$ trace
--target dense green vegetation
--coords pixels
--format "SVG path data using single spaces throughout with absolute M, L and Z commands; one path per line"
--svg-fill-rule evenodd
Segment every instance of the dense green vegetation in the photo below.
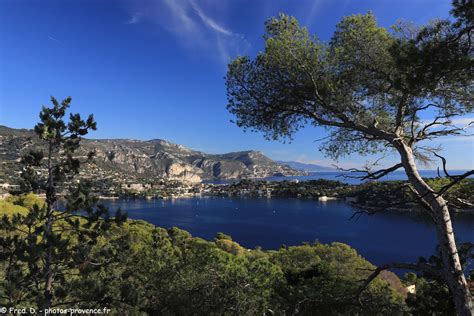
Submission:
M 228 235 L 218 233 L 212 242 L 191 236 L 188 232 L 177 228 L 164 229 L 142 221 L 128 220 L 121 225 L 114 224 L 97 240 L 88 257 L 74 266 L 69 267 L 56 282 L 52 305 L 60 307 L 110 307 L 115 315 L 189 315 L 245 315 L 266 314 L 287 315 L 291 314 L 310 315 L 392 315 L 409 314 L 424 315 L 428 312 L 438 311 L 438 315 L 447 315 L 454 310 L 447 287 L 441 282 L 424 278 L 411 274 L 401 283 L 399 278 L 391 272 L 382 273 L 366 290 L 361 292 L 363 282 L 375 267 L 357 254 L 355 250 L 342 243 L 323 244 L 316 243 L 265 251 L 259 248 L 247 249 L 241 246 Z M 24 284 L 21 279 L 5 278 L 5 258 L 1 257 L 0 306 L 38 306 L 36 299 L 38 294 L 30 284 Z M 44 202 L 34 195 L 10 197 L 5 203 L 16 207 L 17 212 L 27 212 L 28 208 Z M 404 286 L 416 283 L 417 293 L 407 295 Z M 2 209 L 0 215 L 11 217 L 13 213 Z M 70 235 L 74 244 L 75 235 Z
M 2 216 L 6 214 L 6 215 L 10 216 L 17 213 L 25 214 L 35 205 L 41 206 L 44 204 L 44 200 L 32 193 L 24 195 L 12 195 L 7 197 L 3 200 L 0 200 L 0 213 Z
M 256 196 L 269 194 L 273 197 L 296 198 L 317 198 L 323 196 L 342 197 L 352 191 L 353 187 L 342 182 L 322 179 L 312 180 L 299 182 L 289 181 L 281 181 L 273 182 L 254 180 L 242 180 L 236 183 L 233 183 L 225 187 L 219 187 L 220 194 L 233 195 L 245 195 Z
M 421 200 L 416 196 L 410 188 L 410 184 L 406 181 L 384 181 L 382 182 L 370 182 L 355 187 L 352 191 L 347 193 L 347 195 L 357 198 L 357 202 L 355 204 L 362 207 L 378 209 L 406 209 L 413 210 L 422 208 Z M 462 210 L 469 211 L 473 211 L 474 207 L 474 179 L 467 178 L 449 188 L 445 194 L 445 198 L 451 211 L 457 211 Z M 444 178 L 432 178 L 425 181 L 435 190 L 439 190 L 448 184 L 451 180 Z
M 341 243 L 323 244 L 308 244 L 271 251 L 245 249 L 225 234 L 217 234 L 214 242 L 193 237 L 187 232 L 177 228 L 163 229 L 144 222 L 129 220 L 121 226 L 115 225 L 99 238 L 88 259 L 64 272 L 54 288 L 53 306 L 75 302 L 75 306 L 94 307 L 110 306 L 117 315 L 146 313 L 152 315 L 163 314 L 184 315 L 191 314 L 210 315 L 233 314 L 290 314 L 294 313 L 309 314 L 316 312 L 323 314 L 390 314 L 406 310 L 403 295 L 395 290 L 386 280 L 379 278 L 356 300 L 362 282 L 374 267 L 358 255 L 355 250 Z M 2 282 L 0 305 L 36 306 L 34 287 L 25 285 L 13 278 Z M 23 205 L 30 205 L 36 201 L 32 195 L 14 199 L 23 201 Z M 17 205 L 22 211 L 26 211 L 26 207 Z

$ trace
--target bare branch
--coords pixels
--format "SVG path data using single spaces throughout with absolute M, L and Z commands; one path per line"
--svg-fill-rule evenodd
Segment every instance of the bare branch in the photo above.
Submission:
M 427 124 L 420 130 L 418 132 L 416 136 L 413 136 L 412 143 L 426 139 L 430 139 L 434 137 L 437 137 L 451 135 L 462 135 L 469 128 L 474 124 L 474 121 L 468 123 L 466 126 L 460 127 L 452 125 L 450 118 L 456 116 L 456 114 L 447 114 L 445 115 L 437 116 L 433 121 Z M 444 128 L 437 130 L 429 132 L 427 131 L 434 126 L 443 126 Z M 414 129 L 412 125 L 412 135 L 414 135 Z M 414 124 L 413 120 L 412 124 Z
M 403 167 L 402 163 L 399 163 L 391 167 L 384 169 L 380 169 L 376 171 L 370 171 L 370 168 L 364 169 L 351 168 L 347 169 L 341 168 L 336 166 L 338 170 L 346 172 L 355 173 L 361 173 L 365 175 L 361 175 L 358 176 L 354 175 L 340 175 L 345 178 L 349 178 L 360 179 L 361 181 L 366 180 L 376 180 L 381 178 L 393 172 L 402 167 Z M 373 165 L 377 165 L 379 160 L 383 158 L 381 158 L 374 162 Z
M 454 199 L 462 205 L 469 208 L 473 208 L 474 207 L 474 203 L 472 203 L 463 199 L 462 199 L 458 197 L 457 197 Z
M 437 192 L 437 196 L 440 196 L 446 192 L 452 187 L 456 184 L 472 175 L 474 175 L 474 170 L 471 170 L 464 173 L 460 175 L 450 175 L 447 170 L 446 166 L 447 164 L 447 159 L 435 152 L 433 154 L 437 157 L 441 159 L 443 167 L 443 171 L 446 177 L 452 180 L 450 183 L 444 186 Z M 439 168 L 438 170 L 438 175 L 439 173 Z

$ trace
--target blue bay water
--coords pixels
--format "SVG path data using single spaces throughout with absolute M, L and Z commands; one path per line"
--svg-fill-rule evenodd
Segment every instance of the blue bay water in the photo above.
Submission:
M 260 246 L 266 249 L 276 249 L 283 244 L 289 246 L 317 240 L 324 243 L 341 242 L 348 244 L 357 250 L 363 257 L 376 264 L 380 264 L 394 261 L 409 262 L 416 261 L 420 255 L 427 257 L 435 253 L 436 241 L 434 226 L 429 220 L 420 214 L 403 212 L 393 213 L 381 213 L 370 216 L 364 215 L 357 219 L 349 219 L 354 210 L 350 205 L 340 201 L 321 202 L 312 200 L 288 199 L 229 198 L 225 197 L 204 197 L 196 198 L 165 200 L 127 200 L 103 201 L 113 210 L 119 207 L 128 212 L 130 218 L 144 220 L 156 225 L 167 228 L 174 226 L 187 230 L 193 235 L 210 240 L 220 231 L 232 236 L 235 241 L 248 248 Z M 474 242 L 474 214 L 457 214 L 453 220 L 457 239 L 462 242 Z

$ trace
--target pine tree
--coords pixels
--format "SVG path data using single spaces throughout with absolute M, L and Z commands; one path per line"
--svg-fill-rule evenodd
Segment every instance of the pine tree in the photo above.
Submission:
M 72 275 L 86 271 L 85 267 L 101 264 L 96 262 L 91 262 L 88 255 L 99 237 L 111 226 L 111 221 L 107 208 L 97 203 L 97 198 L 91 194 L 91 184 L 78 178 L 78 174 L 82 164 L 90 162 L 95 153 L 89 151 L 85 158 L 80 156 L 81 139 L 92 130 L 96 130 L 96 123 L 92 114 L 85 120 L 78 114 L 70 114 L 68 123 L 64 118 L 72 100 L 70 96 L 60 103 L 51 96 L 52 107 L 43 107 L 40 113 L 40 121 L 33 129 L 40 140 L 41 146 L 29 150 L 21 160 L 23 166 L 21 187 L 23 192 L 45 193 L 46 199 L 42 205 L 35 204 L 26 215 L 18 214 L 3 217 L 0 223 L 0 229 L 4 231 L 0 239 L 0 260 L 6 262 L 5 273 L 6 295 L 11 306 L 25 302 L 36 303 L 42 311 L 54 306 L 61 305 L 61 299 L 66 296 L 64 289 Z M 118 210 L 114 220 L 118 223 L 122 223 L 126 217 Z M 64 195 L 64 199 L 60 199 L 60 195 Z
M 440 20 L 421 27 L 417 30 L 407 25 L 396 26 L 392 32 L 378 25 L 372 13 L 345 17 L 338 24 L 330 41 L 326 44 L 313 36 L 292 17 L 283 14 L 266 22 L 265 49 L 254 58 L 238 57 L 229 65 L 226 79 L 229 111 L 236 116 L 237 125 L 246 129 L 264 132 L 268 139 L 290 139 L 297 130 L 306 126 L 324 127 L 329 133 L 321 148 L 330 158 L 337 159 L 348 154 L 374 155 L 388 153 L 398 155 L 397 163 L 385 169 L 376 169 L 380 159 L 365 168 L 348 170 L 363 173 L 363 180 L 375 180 L 403 168 L 414 195 L 434 222 L 444 268 L 438 270 L 427 264 L 402 266 L 435 274 L 449 286 L 458 315 L 472 315 L 473 304 L 459 256 L 454 231 L 445 193 L 462 180 L 474 174 L 474 169 L 456 176 L 447 172 L 446 161 L 429 142 L 440 137 L 466 135 L 466 130 L 472 123 L 465 126 L 455 125 L 454 118 L 473 113 L 473 54 L 472 37 L 474 29 L 472 0 L 453 0 L 452 20 Z M 419 165 L 440 158 L 448 184 L 437 190 L 431 187 L 419 174 Z M 423 115 L 434 117 L 428 122 L 422 119 Z M 403 268 L 398 264 L 392 264 L 391 268 Z

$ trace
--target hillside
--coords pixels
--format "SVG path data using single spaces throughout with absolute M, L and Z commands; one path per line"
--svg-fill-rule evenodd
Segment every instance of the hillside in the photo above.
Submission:
M 207 179 L 259 178 L 276 175 L 300 175 L 304 173 L 287 166 L 279 164 L 257 151 L 246 151 L 221 154 L 208 154 L 160 139 L 145 141 L 125 139 L 103 139 L 99 140 L 85 139 L 80 155 L 92 150 L 96 152 L 94 163 L 80 173 L 85 177 L 92 178 L 112 178 L 118 181 L 125 180 L 138 179 L 154 181 L 160 179 L 196 182 Z M 30 148 L 38 146 L 39 141 L 32 130 L 16 129 L 0 126 L 0 178 L 5 178 L 4 181 L 12 182 L 18 175 L 20 168 L 18 162 L 23 152 Z

